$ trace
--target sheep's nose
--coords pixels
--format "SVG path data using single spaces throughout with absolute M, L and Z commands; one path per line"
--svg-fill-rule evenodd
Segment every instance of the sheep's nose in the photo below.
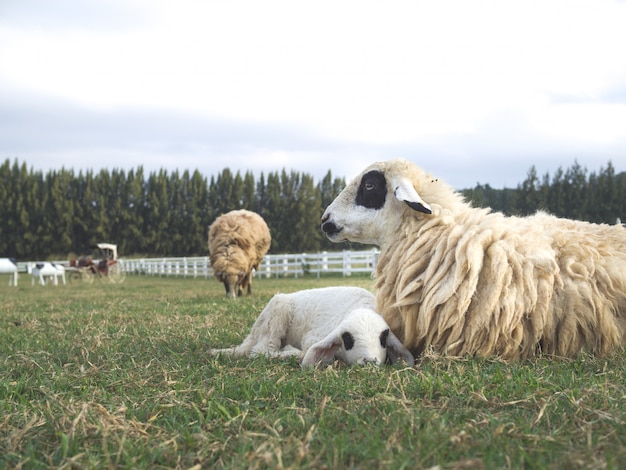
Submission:
M 371 364 L 378 366 L 380 365 L 380 360 L 379 362 L 378 358 L 365 358 L 364 357 L 363 362 L 364 365 Z
M 332 222 L 324 222 L 321 227 L 324 233 L 334 233 L 338 231 L 337 226 Z

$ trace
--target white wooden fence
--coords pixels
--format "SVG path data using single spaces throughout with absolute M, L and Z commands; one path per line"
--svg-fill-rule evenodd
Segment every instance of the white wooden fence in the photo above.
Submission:
M 304 253 L 300 254 L 266 255 L 255 276 L 274 277 L 300 277 L 306 274 L 313 274 L 319 277 L 325 274 L 340 274 L 345 277 L 357 273 L 372 274 L 375 270 L 379 253 L 377 249 L 364 251 L 323 252 L 311 254 Z M 213 271 L 208 257 L 164 258 L 124 259 L 123 263 L 127 274 L 158 276 L 213 277 Z

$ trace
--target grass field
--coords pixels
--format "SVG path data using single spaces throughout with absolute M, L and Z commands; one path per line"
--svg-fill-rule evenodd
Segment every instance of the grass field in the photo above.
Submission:
M 600 359 L 584 355 L 575 360 L 535 359 L 527 362 L 507 364 L 496 360 L 425 358 L 417 366 L 355 367 L 341 366 L 304 370 L 294 361 L 232 359 L 208 357 L 208 348 L 234 345 L 244 338 L 258 313 L 273 294 L 326 285 L 348 284 L 372 287 L 370 278 L 255 279 L 253 296 L 228 302 L 222 287 L 216 280 L 130 277 L 121 285 L 102 284 L 35 287 L 23 274 L 19 288 L 7 287 L 7 276 L 0 277 L 0 468 L 390 468 L 492 469 L 497 468 L 552 469 L 570 468 L 613 469 L 626 467 L 626 353 Z

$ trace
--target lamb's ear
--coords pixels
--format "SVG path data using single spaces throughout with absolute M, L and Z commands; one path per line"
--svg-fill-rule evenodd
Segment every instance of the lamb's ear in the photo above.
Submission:
M 309 348 L 304 357 L 301 364 L 304 367 L 314 366 L 319 362 L 330 363 L 333 361 L 335 353 L 342 347 L 342 339 L 337 330 L 335 330 L 325 338 L 314 344 Z
M 387 340 L 387 356 L 389 360 L 392 364 L 396 362 L 400 359 L 404 360 L 409 366 L 413 366 L 415 362 L 414 358 L 410 351 L 407 350 L 396 336 L 390 330 Z
M 394 196 L 400 201 L 404 202 L 414 210 L 428 214 L 432 214 L 432 210 L 428 204 L 421 198 L 409 180 L 404 177 L 395 177 L 391 182 L 394 189 Z

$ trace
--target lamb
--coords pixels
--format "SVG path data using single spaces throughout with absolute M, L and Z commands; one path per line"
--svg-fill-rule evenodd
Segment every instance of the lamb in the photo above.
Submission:
M 257 270 L 271 243 L 271 238 L 268 226 L 259 214 L 246 210 L 235 210 L 219 216 L 209 227 L 208 246 L 210 254 L 210 261 L 217 279 L 224 284 L 227 297 L 234 298 L 241 296 L 243 290 L 247 290 L 247 294 L 251 295 L 252 269 Z
M 365 289 L 356 287 L 338 286 L 303 290 L 288 294 L 277 294 L 272 298 L 254 323 L 249 334 L 240 345 L 232 348 L 211 350 L 212 355 L 254 356 L 261 355 L 280 358 L 295 356 L 301 359 L 302 368 L 320 363 L 330 364 L 334 359 L 350 364 L 384 364 L 388 358 L 391 363 L 401 358 L 413 366 L 413 356 L 402 345 L 379 314 L 374 311 L 375 296 Z
M 426 350 L 453 355 L 499 356 L 504 359 L 522 359 L 541 354 L 552 356 L 572 357 L 585 350 L 599 356 L 623 348 L 626 337 L 626 232 L 622 227 L 595 224 L 558 218 L 542 212 L 526 217 L 507 217 L 500 213 L 473 207 L 450 187 L 406 160 L 373 163 L 351 182 L 324 211 L 321 228 L 332 242 L 347 240 L 376 245 L 382 249 L 376 269 L 377 309 L 406 347 L 417 356 Z

